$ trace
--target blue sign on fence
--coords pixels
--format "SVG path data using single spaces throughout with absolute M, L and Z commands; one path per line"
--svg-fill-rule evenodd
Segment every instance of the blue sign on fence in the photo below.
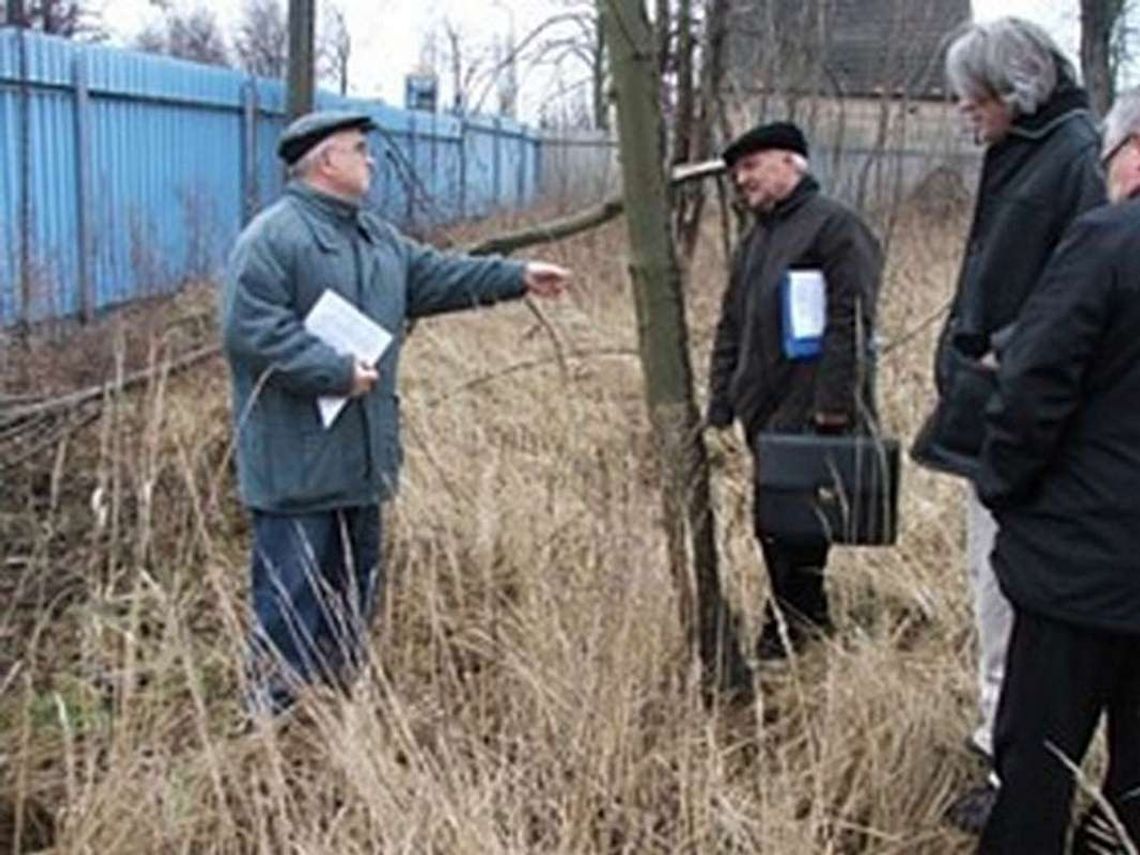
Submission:
M 413 73 L 405 75 L 405 109 L 430 112 L 434 113 L 437 109 L 438 97 L 438 79 L 436 75 L 428 73 Z

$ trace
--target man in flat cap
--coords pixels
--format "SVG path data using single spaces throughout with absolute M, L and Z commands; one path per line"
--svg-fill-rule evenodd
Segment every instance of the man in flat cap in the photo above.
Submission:
M 292 178 L 280 199 L 258 215 L 241 234 L 230 259 L 222 299 L 223 345 L 232 375 L 237 465 L 241 495 L 252 516 L 251 600 L 252 604 L 250 712 L 274 714 L 290 706 L 303 686 L 314 681 L 343 686 L 363 662 L 369 620 L 383 587 L 380 553 L 380 503 L 395 494 L 400 457 L 396 370 L 405 319 L 524 297 L 557 295 L 568 280 L 568 271 L 551 264 L 446 255 L 410 240 L 363 205 L 374 165 L 365 133 L 375 127 L 366 114 L 318 111 L 297 119 L 282 135 L 277 149 Z M 392 335 L 392 341 L 375 364 L 335 348 L 306 328 L 306 317 L 328 290 Z M 318 414 L 318 397 L 345 396 L 349 403 L 327 425 Z
M 872 374 L 867 364 L 883 258 L 878 240 L 854 211 L 822 194 L 808 167 L 808 145 L 800 129 L 790 122 L 776 122 L 755 127 L 730 144 L 722 156 L 738 190 L 756 220 L 741 244 L 733 263 L 713 346 L 707 421 L 712 427 L 725 428 L 738 418 L 754 453 L 759 432 L 813 432 L 842 433 L 866 430 L 874 416 Z M 824 540 L 786 542 L 766 531 L 754 498 L 754 526 L 769 574 L 771 593 L 757 651 L 760 660 L 782 659 L 788 655 L 777 612 L 782 613 L 791 643 L 796 647 L 832 627 L 823 575 L 830 545 Z M 803 311 L 789 311 L 792 298 Z M 793 297 L 793 285 L 801 291 Z

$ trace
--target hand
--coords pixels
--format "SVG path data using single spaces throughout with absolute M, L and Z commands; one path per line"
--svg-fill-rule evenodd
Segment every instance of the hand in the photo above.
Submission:
M 709 405 L 702 423 L 702 428 L 706 430 L 710 429 L 723 430 L 732 426 L 734 419 L 734 415 L 730 406 L 718 400 L 712 400 Z
M 350 397 L 361 397 L 371 392 L 378 381 L 379 374 L 375 368 L 362 361 L 358 360 L 354 364 L 354 369 L 352 385 L 350 392 Z
M 816 430 L 820 433 L 839 433 L 845 431 L 850 423 L 847 415 L 842 413 L 836 413 L 816 412 L 814 415 L 814 422 Z
M 565 289 L 571 278 L 571 272 L 563 267 L 551 263 L 536 261 L 526 262 L 524 273 L 524 283 L 528 293 L 541 297 L 555 297 L 560 295 Z

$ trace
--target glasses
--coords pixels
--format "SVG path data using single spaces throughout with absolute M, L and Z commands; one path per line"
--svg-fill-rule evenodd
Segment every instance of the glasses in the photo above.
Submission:
M 1110 149 L 1102 155 L 1100 162 L 1103 169 L 1107 170 L 1112 160 L 1133 138 L 1133 134 L 1126 134 Z
M 340 146 L 330 147 L 329 151 L 334 151 L 355 154 L 365 158 L 371 157 L 371 153 L 367 141 L 361 140 L 348 147 Z

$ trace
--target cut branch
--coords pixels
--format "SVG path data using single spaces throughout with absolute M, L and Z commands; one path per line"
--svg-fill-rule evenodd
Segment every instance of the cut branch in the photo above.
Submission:
M 463 248 L 464 252 L 471 255 L 498 254 L 507 255 L 529 246 L 557 241 L 600 226 L 616 218 L 624 212 L 624 198 L 619 195 L 610 198 L 599 204 L 567 216 L 478 241 Z M 689 182 L 717 176 L 725 171 L 723 160 L 713 159 L 701 163 L 679 164 L 672 169 L 670 183 L 674 187 Z
M 619 216 L 624 210 L 623 199 L 619 196 L 608 199 L 598 205 L 565 217 L 521 229 L 517 231 L 490 237 L 464 248 L 467 253 L 473 255 L 501 254 L 506 255 L 532 245 L 553 242 L 597 227 Z

